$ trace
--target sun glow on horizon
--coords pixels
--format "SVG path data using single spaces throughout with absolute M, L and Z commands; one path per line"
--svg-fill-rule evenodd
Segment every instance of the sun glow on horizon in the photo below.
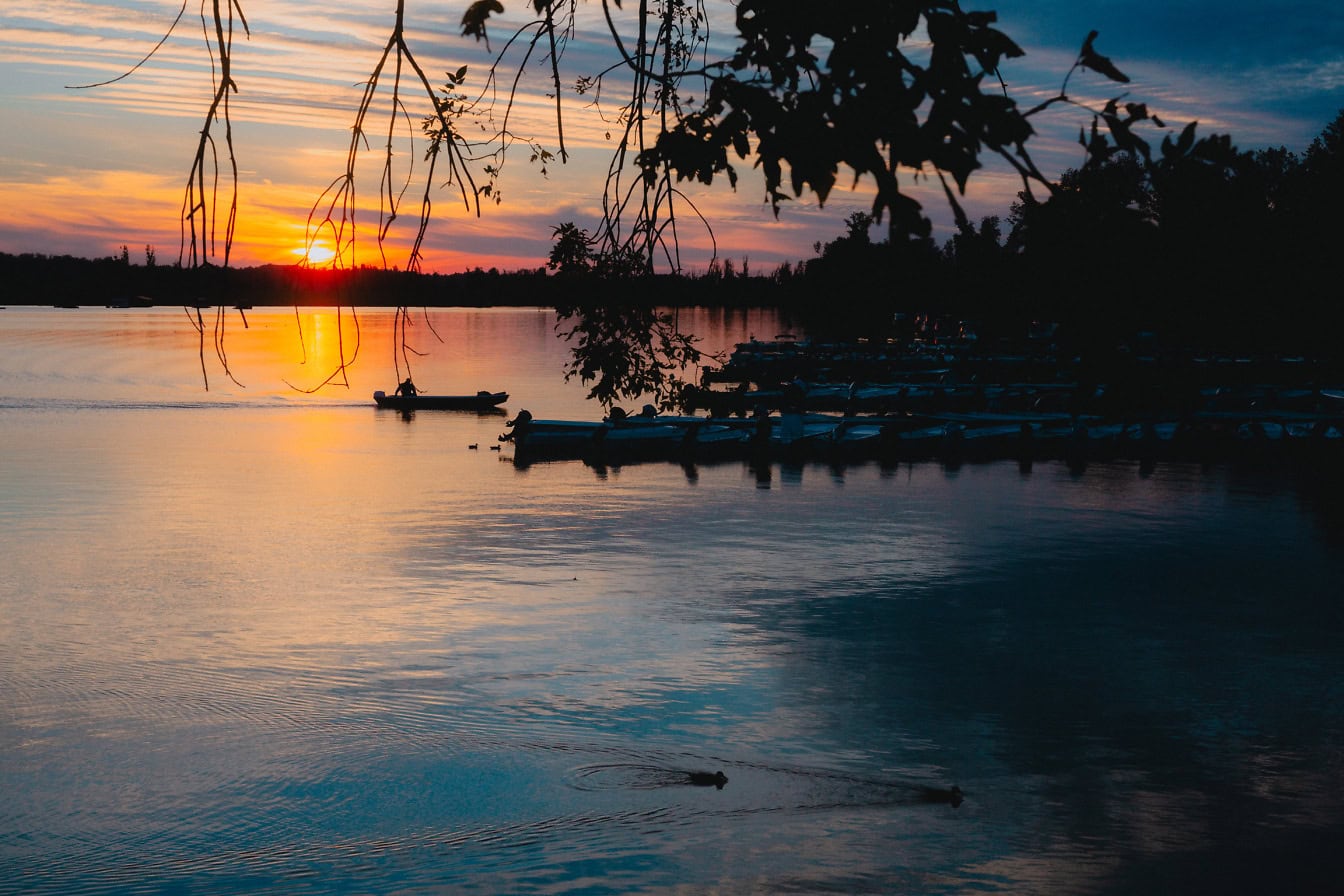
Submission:
M 298 257 L 300 263 L 310 267 L 324 267 L 330 265 L 336 257 L 335 250 L 324 242 L 316 242 L 311 245 L 297 247 L 291 250 L 292 254 Z

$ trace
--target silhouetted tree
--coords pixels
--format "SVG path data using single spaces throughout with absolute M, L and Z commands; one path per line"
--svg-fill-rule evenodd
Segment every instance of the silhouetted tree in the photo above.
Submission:
M 1313 342 L 1337 346 L 1339 326 L 1344 326 L 1344 306 L 1331 284 L 1338 279 L 1337 266 L 1339 247 L 1344 244 L 1344 218 L 1340 211 L 1344 206 L 1344 110 L 1340 110 L 1308 147 L 1295 169 L 1289 171 L 1275 206 L 1276 229 L 1281 235 L 1283 248 L 1277 268 L 1276 299 L 1289 323 L 1296 327 L 1299 336 L 1314 337 Z
M 870 243 L 869 231 L 874 222 L 874 218 L 869 214 L 862 212 L 854 212 L 845 220 L 846 230 L 845 240 L 857 245 L 866 245 Z
M 1344 179 L 1344 109 L 1342 109 L 1333 120 L 1326 125 L 1320 135 L 1314 140 L 1305 153 L 1304 164 L 1308 172 L 1312 176 L 1330 180 Z
M 1344 230 L 1340 214 L 1341 202 L 1344 198 L 1344 109 L 1333 119 L 1303 153 L 1298 180 L 1294 187 L 1295 214 L 1302 226 L 1297 234 L 1312 251 L 1337 251 L 1338 245 L 1337 238 Z
M 547 266 L 561 274 L 572 275 L 587 273 L 591 268 L 592 261 L 589 235 L 570 221 L 556 227 L 552 234 L 554 243 L 548 258 Z
M 1153 195 L 1141 162 L 1127 154 L 1118 154 L 1095 166 L 1068 170 L 1062 176 L 1056 189 L 1046 202 L 1036 202 L 1024 195 L 1012 206 L 1009 216 L 1010 227 L 1009 248 L 1019 252 L 1049 254 L 1052 263 L 1074 259 L 1074 264 L 1086 267 L 1096 263 L 1098 253 L 1111 254 L 1139 244 L 1154 225 Z
M 951 264 L 964 267 L 982 267 L 996 262 L 1003 250 L 1002 243 L 1003 237 L 999 216 L 986 216 L 982 218 L 978 229 L 972 226 L 969 221 L 961 223 L 957 231 L 943 247 L 943 255 Z

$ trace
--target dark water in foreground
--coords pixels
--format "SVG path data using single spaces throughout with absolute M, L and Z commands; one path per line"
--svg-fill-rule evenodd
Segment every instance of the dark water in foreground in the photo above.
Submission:
M 201 386 L 193 333 L 178 313 L 7 311 L 0 323 L 0 893 L 1338 893 L 1344 816 L 1344 526 L 1338 481 L 1317 471 L 1094 464 L 1079 476 L 1057 465 L 773 466 L 767 482 L 741 464 L 593 469 L 576 462 L 515 467 L 491 446 L 504 418 L 444 413 L 405 419 L 372 409 L 367 393 L 390 385 L 386 318 L 367 314 L 352 388 L 305 398 L 282 385 L 306 375 L 279 313 L 231 335 L 231 361 L 246 387 Z M 543 316 L 513 311 L 435 313 L 447 342 L 417 369 L 417 380 L 511 390 L 510 411 L 594 415 L 555 374 L 562 351 Z M 701 320 L 720 342 L 767 333 L 770 320 Z M 960 807 L 928 800 L 925 788 L 962 787 Z M 725 787 L 691 786 L 689 772 L 723 770 Z

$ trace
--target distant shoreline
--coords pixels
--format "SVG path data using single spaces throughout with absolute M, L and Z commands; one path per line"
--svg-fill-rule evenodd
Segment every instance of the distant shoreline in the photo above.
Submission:
M 0 282 L 6 283 L 8 306 L 212 307 L 241 305 L 292 307 L 550 307 L 582 301 L 630 302 L 632 285 L 627 281 L 580 280 L 549 274 L 545 268 L 508 272 L 478 269 L 454 274 L 435 274 L 373 268 L 320 269 L 291 265 L 266 265 L 248 268 L 131 264 L 120 258 L 88 259 L 69 256 L 11 255 L 0 253 Z M 737 277 L 724 284 L 714 280 L 673 275 L 657 275 L 640 279 L 637 292 L 640 303 L 676 307 L 780 307 L 792 304 L 774 282 L 764 277 Z
M 594 307 L 704 308 L 730 313 L 759 309 L 778 312 L 787 328 L 822 340 L 879 342 L 900 337 L 916 318 L 950 325 L 943 335 L 970 324 L 985 348 L 1014 344 L 1041 323 L 1052 327 L 1061 352 L 1106 363 L 1120 349 L 1156 355 L 1299 356 L 1344 365 L 1344 344 L 1336 337 L 1344 320 L 1344 305 L 1301 283 L 1307 272 L 1296 272 L 1271 296 L 1261 292 L 1251 277 L 1237 294 L 1181 279 L 1142 294 L 1124 280 L 1042 279 L 1039 270 L 1010 261 L 993 276 L 888 257 L 887 264 L 823 264 L 826 258 L 770 274 L 735 272 L 727 265 L 717 273 L 693 276 L 662 274 L 629 279 L 605 279 L 592 275 L 558 275 L 544 268 L 507 272 L 492 269 L 443 274 L 365 268 L 332 270 L 280 264 L 246 268 L 132 264 L 126 256 L 97 259 L 0 253 L 0 283 L 5 283 L 7 307 L 390 308 L 528 308 L 581 310 Z

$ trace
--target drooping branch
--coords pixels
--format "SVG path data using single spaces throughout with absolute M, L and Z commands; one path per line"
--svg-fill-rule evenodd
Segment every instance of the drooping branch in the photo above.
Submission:
M 207 263 L 219 253 L 225 267 L 229 262 L 237 216 L 238 188 L 238 165 L 234 149 L 229 94 L 238 90 L 232 75 L 232 46 L 235 10 L 245 34 L 250 34 L 246 19 L 237 0 L 226 0 L 222 10 L 220 0 L 210 0 L 211 16 L 207 22 L 204 0 L 201 11 L 202 26 L 211 60 L 214 94 L 201 129 L 184 196 L 183 210 L 184 232 L 178 263 L 185 261 L 190 266 Z M 224 142 L 229 165 L 231 187 L 221 252 L 217 240 L 217 226 L 219 163 L 213 135 L 214 125 L 223 122 Z M 206 184 L 207 168 L 211 173 L 209 189 Z M 216 77 L 215 62 L 217 57 L 219 67 Z
M 184 308 L 189 320 L 198 335 L 198 352 L 204 387 L 207 392 L 209 391 L 209 383 L 205 360 L 205 345 L 204 336 L 205 330 L 203 320 L 199 308 L 194 309 L 195 314 L 192 318 L 193 308 Z
M 314 394 L 329 385 L 338 384 L 348 388 L 350 384 L 348 376 L 349 370 L 357 360 L 362 342 L 362 337 L 357 310 L 352 304 L 348 310 L 354 329 L 354 344 L 348 357 L 346 353 L 345 336 L 345 328 L 343 320 L 344 306 L 335 305 L 338 361 L 335 369 L 315 386 L 306 389 L 298 387 L 286 380 L 286 385 L 298 392 L 305 394 Z M 302 344 L 302 324 L 296 307 L 296 321 L 299 321 L 300 339 Z
M 407 110 L 401 95 L 405 67 L 411 70 L 435 110 L 431 119 L 439 124 L 426 155 L 425 189 L 415 238 L 406 269 L 417 270 L 420 264 L 420 248 L 429 225 L 432 206 L 429 197 L 437 161 L 442 153 L 448 158 L 449 183 L 456 183 L 465 205 L 480 214 L 479 200 L 468 160 L 470 149 L 449 121 L 458 108 L 453 100 L 440 101 L 406 42 L 404 34 L 404 0 L 399 0 L 395 25 L 367 81 L 354 119 L 344 172 L 323 192 L 309 217 L 307 244 L 309 253 L 324 233 L 330 233 L 333 244 L 333 267 L 354 267 L 357 229 L 356 171 L 361 152 L 367 148 L 367 123 L 386 69 L 391 62 L 391 98 L 380 172 L 379 215 L 376 243 L 383 266 L 387 267 L 386 246 L 392 224 L 398 217 L 400 203 L 413 175 L 413 158 L 410 153 L 405 182 L 397 188 L 394 175 L 396 126 L 399 117 L 407 122 L 408 140 L 413 140 Z
M 356 171 L 362 151 L 368 149 L 367 124 L 387 68 L 391 94 L 380 168 L 378 224 L 375 241 L 382 267 L 388 267 L 387 244 L 403 198 L 414 176 L 414 153 L 408 153 L 405 177 L 399 184 L 396 169 L 396 137 L 399 120 L 405 124 L 408 144 L 415 139 L 410 115 L 402 95 L 404 78 L 410 71 L 435 110 L 422 127 L 432 140 L 425 154 L 426 170 L 416 232 L 406 262 L 406 270 L 419 270 L 422 261 L 421 250 L 430 223 L 435 170 L 441 157 L 448 159 L 449 183 L 456 183 L 465 206 L 480 213 L 479 194 L 470 168 L 471 146 L 457 132 L 452 120 L 467 112 L 458 95 L 439 98 L 405 39 L 404 0 L 398 2 L 394 27 L 365 85 L 353 126 L 344 173 L 335 179 L 322 194 L 309 215 L 306 242 L 309 255 L 321 236 L 329 233 L 333 244 L 332 267 L 355 267 L 357 230 Z M 418 354 L 404 338 L 409 309 L 399 305 L 394 322 L 394 363 L 399 381 L 403 362 L 409 375 L 411 354 Z M 347 369 L 353 358 L 345 358 L 343 341 L 337 368 L 318 388 L 338 381 L 348 387 Z M 466 73 L 464 67 L 449 82 L 459 86 Z
M 411 356 L 423 357 L 427 354 L 412 347 L 407 332 L 414 324 L 409 309 L 403 306 L 397 308 L 394 317 L 393 340 L 393 359 L 395 375 L 398 382 L 402 382 L 403 370 L 407 380 L 412 378 Z M 426 310 L 422 319 L 432 335 L 442 344 L 446 340 L 435 330 Z
M 94 83 L 81 85 L 67 85 L 65 89 L 89 89 L 106 86 L 115 83 L 131 76 L 155 56 L 175 30 L 186 10 L 189 0 L 183 0 L 182 5 L 173 21 L 160 39 L 148 53 L 131 67 L 116 77 Z
M 225 342 L 226 307 L 221 305 L 216 307 L 216 314 L 214 324 L 213 340 L 217 359 L 220 363 L 225 375 L 240 388 L 245 388 L 233 374 L 228 361 Z
M 635 160 L 645 158 L 658 137 L 684 116 L 680 90 L 687 78 L 697 78 L 702 85 L 710 68 L 704 61 L 709 39 L 708 14 L 700 0 L 640 0 L 634 16 L 632 49 L 626 47 L 609 0 L 603 0 L 603 14 L 614 44 L 624 63 L 578 82 L 580 92 L 594 92 L 594 106 L 600 106 L 601 89 L 606 78 L 618 71 L 629 78 L 628 98 L 613 117 L 621 129 L 609 163 L 602 199 L 603 218 L 597 236 L 598 255 L 642 257 L 645 272 L 652 272 L 660 258 L 674 272 L 681 270 L 680 240 L 677 225 L 678 207 L 684 207 L 703 223 L 712 243 L 715 239 L 708 222 L 684 193 L 673 188 L 674 176 L 672 166 L 662 163 L 636 169 Z

